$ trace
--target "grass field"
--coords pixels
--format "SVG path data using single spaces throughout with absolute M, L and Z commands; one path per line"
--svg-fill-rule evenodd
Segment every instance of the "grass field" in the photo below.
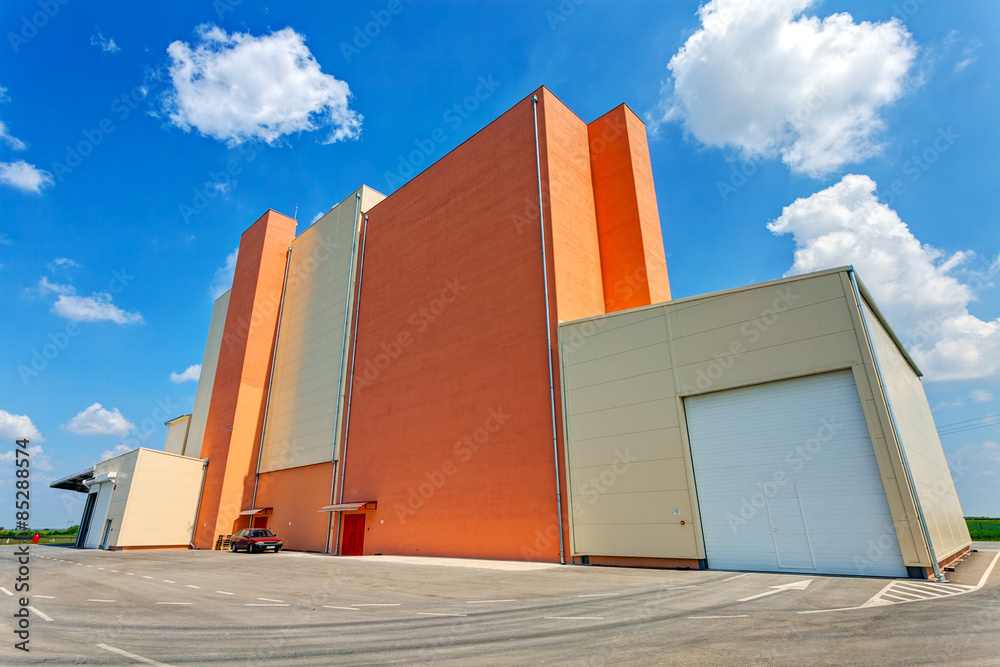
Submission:
M 1000 541 L 1000 519 L 995 518 L 977 517 L 966 518 L 972 540 L 985 541 Z

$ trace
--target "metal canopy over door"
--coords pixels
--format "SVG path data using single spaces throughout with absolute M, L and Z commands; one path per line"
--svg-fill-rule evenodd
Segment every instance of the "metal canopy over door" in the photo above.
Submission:
M 852 371 L 839 371 L 686 398 L 685 408 L 708 563 L 710 568 L 883 576 L 907 576 Z
M 358 556 L 363 555 L 363 544 L 365 525 L 365 514 L 348 514 L 344 516 L 344 530 L 343 543 L 341 553 L 346 556 Z

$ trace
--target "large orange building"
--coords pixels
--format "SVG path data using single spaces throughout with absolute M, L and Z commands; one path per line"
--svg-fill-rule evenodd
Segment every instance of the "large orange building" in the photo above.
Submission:
M 296 236 L 296 221 L 269 210 L 243 234 L 232 288 L 215 303 L 193 413 L 169 422 L 168 451 L 206 461 L 192 544 L 202 549 L 249 525 L 273 528 L 287 548 L 345 555 L 396 554 L 543 560 L 580 563 L 928 577 L 967 552 L 971 541 L 916 367 L 851 266 L 672 301 L 644 124 L 623 104 L 588 125 L 542 87 L 388 197 L 364 185 Z M 102 476 L 86 471 L 57 484 L 94 494 L 95 525 L 105 525 L 111 547 L 131 548 L 139 537 L 114 541 L 115 507 L 127 505 Z

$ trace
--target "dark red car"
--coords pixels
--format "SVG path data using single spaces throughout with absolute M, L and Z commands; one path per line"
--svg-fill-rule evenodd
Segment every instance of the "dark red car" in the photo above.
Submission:
M 277 553 L 282 547 L 284 543 L 275 535 L 270 531 L 266 529 L 243 529 L 233 536 L 231 543 L 231 551 L 235 552 L 240 551 L 245 551 L 249 553 L 256 551 L 265 551 L 271 549 Z

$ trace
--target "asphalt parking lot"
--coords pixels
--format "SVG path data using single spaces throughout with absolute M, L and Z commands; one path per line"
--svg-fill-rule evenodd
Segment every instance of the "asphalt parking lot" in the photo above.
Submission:
M 653 570 L 397 557 L 340 558 L 291 552 L 251 554 L 210 551 L 111 552 L 33 545 L 30 554 L 30 654 L 15 649 L 13 614 L 17 608 L 15 548 L 0 546 L 0 597 L 5 639 L 0 649 L 0 664 L 148 664 L 152 665 L 279 664 L 658 664 L 935 664 L 1000 665 L 1000 545 L 987 545 L 958 565 L 948 584 L 793 574 Z

